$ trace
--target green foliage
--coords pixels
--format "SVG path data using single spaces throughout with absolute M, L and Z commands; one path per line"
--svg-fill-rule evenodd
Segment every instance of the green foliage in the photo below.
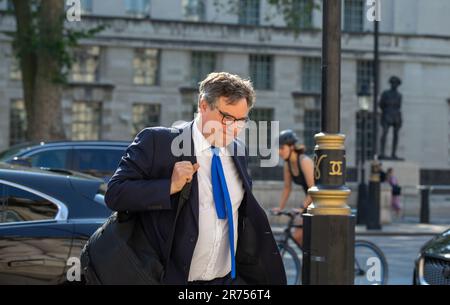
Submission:
M 55 45 L 50 47 L 55 51 L 55 55 L 58 59 L 61 65 L 61 73 L 56 80 L 66 84 L 68 80 L 68 74 L 71 68 L 74 61 L 73 53 L 70 51 L 79 46 L 79 40 L 94 37 L 98 33 L 104 30 L 106 27 L 105 25 L 101 25 L 87 30 L 81 30 L 65 29 L 63 37 L 60 41 L 57 41 Z
M 291 28 L 294 32 L 299 33 L 303 29 L 302 24 L 302 20 L 306 19 L 311 13 L 314 9 L 320 9 L 320 5 L 313 0 L 306 0 L 303 8 L 300 4 L 300 1 L 296 0 L 267 0 L 269 5 L 273 6 L 277 8 L 277 12 L 282 14 L 285 22 L 288 28 Z
M 263 16 L 265 21 L 268 22 L 272 21 L 277 15 L 282 15 L 287 27 L 292 30 L 296 36 L 305 28 L 302 21 L 310 16 L 311 12 L 316 9 L 320 9 L 321 7 L 317 0 L 267 0 L 268 5 L 275 8 L 275 11 L 265 11 Z M 216 13 L 222 13 L 238 15 L 239 13 L 240 2 L 246 0 L 213 0 L 214 8 L 215 6 Z M 302 1 L 306 5 L 300 5 Z
M 62 34 L 55 37 L 48 38 L 48 35 L 42 35 L 41 30 L 40 23 L 46 21 L 40 20 L 41 16 L 38 11 L 41 9 L 41 0 L 28 0 L 31 19 L 29 21 L 29 25 L 26 31 L 22 36 L 17 33 L 4 33 L 13 38 L 13 48 L 15 52 L 15 56 L 20 60 L 25 55 L 29 55 L 46 54 L 55 60 L 57 65 L 60 69 L 60 73 L 53 76 L 53 81 L 64 84 L 68 82 L 68 75 L 74 60 L 73 54 L 72 50 L 78 46 L 80 40 L 93 37 L 98 33 L 104 30 L 106 26 L 102 25 L 89 29 L 72 29 L 64 27 L 65 15 L 65 11 L 61 12 L 60 21 L 56 24 L 62 28 L 55 31 Z

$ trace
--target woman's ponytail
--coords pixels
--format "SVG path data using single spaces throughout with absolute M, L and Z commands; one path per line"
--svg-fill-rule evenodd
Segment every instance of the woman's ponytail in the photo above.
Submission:
M 304 154 L 306 152 L 306 148 L 304 144 L 302 144 L 296 143 L 294 146 L 294 151 L 299 154 Z

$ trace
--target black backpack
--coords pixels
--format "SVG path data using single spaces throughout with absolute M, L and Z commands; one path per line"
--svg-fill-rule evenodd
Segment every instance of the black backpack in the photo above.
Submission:
M 83 248 L 81 254 L 81 264 L 86 284 L 97 284 L 118 285 L 122 284 L 145 285 L 157 285 L 162 283 L 165 268 L 158 255 L 147 239 L 138 213 L 122 212 L 114 212 L 107 220 L 89 239 Z M 179 202 L 170 237 L 168 241 L 167 250 L 166 263 L 170 257 L 178 216 L 184 204 L 189 198 L 192 183 L 187 183 L 180 193 Z

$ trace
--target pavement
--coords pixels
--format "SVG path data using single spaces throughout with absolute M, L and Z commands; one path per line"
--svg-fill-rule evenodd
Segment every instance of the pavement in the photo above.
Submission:
M 409 223 L 392 223 L 394 224 L 382 225 L 381 230 L 367 230 L 366 225 L 356 225 L 355 230 L 356 235 L 365 236 L 431 236 L 442 233 L 446 230 L 450 229 L 450 224 L 447 225 L 443 224 L 431 224 Z M 276 234 L 282 233 L 286 226 L 280 225 L 273 225 L 272 228 L 273 233 Z
M 364 225 L 357 225 L 355 229 L 356 235 L 356 239 L 362 239 L 370 241 L 376 244 L 383 251 L 388 263 L 388 285 L 411 285 L 415 265 L 414 264 L 415 260 L 423 245 L 434 236 L 450 228 L 450 221 L 447 219 L 439 223 L 427 224 L 423 224 L 417 223 L 417 220 L 409 219 L 403 219 L 401 221 L 383 225 L 381 230 L 367 230 Z M 285 229 L 282 225 L 274 225 L 272 228 L 275 234 L 280 233 Z M 300 250 L 295 247 L 296 252 L 302 257 Z
M 388 266 L 388 285 L 411 285 L 413 282 L 413 274 L 415 266 L 415 261 L 423 245 L 432 238 L 432 236 L 418 235 L 413 235 L 369 235 L 357 237 L 356 238 L 370 241 L 378 246 L 384 254 L 387 260 Z M 367 283 L 367 281 L 363 281 L 363 283 Z
M 394 236 L 406 236 L 410 235 L 417 236 L 425 236 L 430 235 L 432 236 L 441 233 L 446 230 L 450 228 L 450 224 L 447 225 L 443 224 L 431 224 L 409 223 L 392 223 L 394 224 L 382 225 L 381 230 L 367 230 L 366 225 L 357 225 L 355 229 L 356 235 L 379 235 L 383 236 L 387 235 Z

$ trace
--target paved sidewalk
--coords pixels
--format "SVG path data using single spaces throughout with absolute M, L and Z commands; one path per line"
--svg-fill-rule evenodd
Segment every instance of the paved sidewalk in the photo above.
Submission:
M 382 225 L 382 230 L 367 230 L 365 225 L 356 225 L 356 234 L 359 235 L 413 235 L 417 236 L 424 235 L 435 235 L 441 233 L 446 230 L 450 228 L 450 223 L 449 225 L 439 224 L 431 224 L 409 223 L 393 223 L 395 224 Z
M 365 225 L 357 225 L 355 229 L 357 235 L 390 236 L 402 235 L 423 236 L 430 236 L 438 234 L 450 228 L 450 224 L 446 225 L 442 224 L 430 224 L 408 223 L 393 223 L 395 224 L 383 225 L 381 230 L 367 230 Z M 282 233 L 285 227 L 281 225 L 273 225 L 272 228 L 274 234 Z

